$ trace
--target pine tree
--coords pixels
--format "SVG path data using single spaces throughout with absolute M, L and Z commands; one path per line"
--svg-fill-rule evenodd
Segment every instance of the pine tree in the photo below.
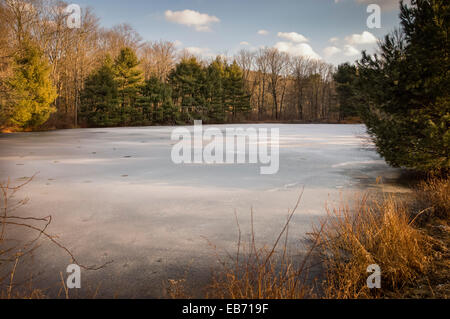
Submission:
M 238 115 L 247 114 L 251 109 L 250 101 L 250 97 L 245 91 L 243 75 L 242 70 L 238 65 L 235 60 L 231 65 L 227 66 L 225 74 L 225 95 L 226 103 L 229 113 L 231 113 L 232 120 L 235 121 Z
M 95 71 L 86 79 L 84 89 L 81 95 L 81 100 L 80 119 L 89 126 L 99 126 L 103 127 L 110 126 L 117 126 L 120 122 L 120 115 L 117 101 L 118 97 L 118 89 L 117 84 L 114 78 L 113 64 L 110 56 L 107 56 L 99 69 Z
M 352 65 L 348 63 L 340 64 L 334 76 L 334 80 L 336 84 L 336 89 L 339 101 L 339 120 L 343 120 L 349 117 L 354 117 L 358 116 L 356 93 L 357 70 L 356 66 Z
M 115 60 L 113 68 L 118 89 L 119 105 L 120 103 L 121 111 L 122 125 L 132 124 L 142 119 L 142 110 L 138 111 L 136 103 L 138 98 L 138 94 L 142 80 L 142 72 L 138 69 L 139 61 L 134 51 L 130 48 L 123 48 Z
M 205 94 L 205 71 L 201 64 L 194 58 L 187 59 L 183 59 L 170 74 L 169 78 L 169 82 L 172 86 L 175 105 L 179 106 L 181 110 L 181 119 L 185 122 L 191 122 L 194 120 L 199 120 L 204 118 L 206 101 Z
M 161 81 L 158 77 L 154 76 L 144 83 L 141 89 L 141 97 L 140 102 L 144 110 L 145 119 L 151 123 L 163 124 L 168 123 L 175 124 L 176 120 L 176 110 L 172 101 L 172 90 L 169 85 Z
M 450 4 L 448 0 L 412 0 L 411 6 L 401 5 L 401 30 L 387 36 L 381 46 L 381 55 L 372 57 L 365 54 L 358 64 L 359 78 L 358 82 L 360 99 L 367 106 L 361 112 L 370 132 L 373 136 L 380 154 L 393 166 L 411 168 L 421 171 L 448 171 L 450 167 L 450 95 L 450 64 L 449 55 L 450 43 L 448 38 L 450 22 Z
M 224 123 L 226 119 L 225 115 L 224 96 L 224 84 L 225 70 L 226 66 L 222 59 L 219 57 L 209 65 L 206 72 L 206 89 L 207 102 L 208 122 L 213 123 Z
M 23 129 L 36 128 L 42 125 L 49 119 L 50 115 L 56 111 L 55 107 L 52 105 L 57 97 L 56 90 L 50 78 L 50 69 L 48 63 L 40 49 L 28 40 L 24 40 L 14 58 L 12 77 L 6 82 L 11 92 L 7 105 L 10 116 L 9 121 L 12 125 L 17 126 Z

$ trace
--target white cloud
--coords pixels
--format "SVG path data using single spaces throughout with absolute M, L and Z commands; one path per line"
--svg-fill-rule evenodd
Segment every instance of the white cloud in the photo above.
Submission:
M 194 55 L 204 57 L 214 57 L 215 55 L 209 48 L 191 47 L 186 47 L 185 50 L 191 54 Z
M 335 44 L 339 42 L 339 38 L 337 37 L 333 37 L 329 39 L 329 42 L 333 44 Z
M 347 57 L 355 56 L 360 54 L 360 51 L 351 45 L 346 45 L 344 48 L 344 55 L 349 56 Z
M 246 46 L 250 45 L 250 43 L 246 41 L 242 41 L 241 43 L 240 41 L 240 45 L 245 45 Z
M 342 50 L 334 46 L 329 47 L 325 48 L 323 52 L 324 52 L 324 56 L 327 58 L 329 58 L 341 52 Z
M 283 38 L 292 42 L 300 43 L 304 42 L 308 42 L 308 39 L 304 36 L 295 32 L 286 33 L 284 32 L 279 32 L 278 35 L 278 37 Z
M 279 42 L 275 44 L 274 48 L 278 49 L 280 52 L 284 52 L 290 55 L 295 56 L 301 56 L 308 57 L 314 59 L 321 59 L 321 58 L 313 49 L 309 44 L 303 43 L 299 43 L 295 44 L 290 42 Z
M 354 34 L 345 38 L 346 42 L 350 45 L 367 44 L 373 44 L 377 42 L 377 38 L 371 33 L 367 31 L 365 31 L 361 34 Z
M 259 30 L 257 33 L 260 35 L 264 35 L 264 36 L 269 34 L 270 33 L 266 30 Z
M 220 22 L 219 18 L 195 11 L 192 10 L 176 11 L 167 10 L 165 13 L 166 20 L 175 23 L 188 26 L 189 27 L 194 27 L 198 31 L 211 31 L 210 26 L 212 23 L 216 23 Z
M 180 47 L 184 44 L 179 40 L 175 40 L 173 43 L 175 47 Z

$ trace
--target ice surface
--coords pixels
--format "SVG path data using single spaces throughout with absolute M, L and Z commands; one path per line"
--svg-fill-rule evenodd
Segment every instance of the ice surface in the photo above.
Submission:
M 28 196 L 31 200 L 21 213 L 30 216 L 53 215 L 53 222 L 49 230 L 71 249 L 81 262 L 88 264 L 100 264 L 105 261 L 114 260 L 106 269 L 93 273 L 83 273 L 84 286 L 95 287 L 101 283 L 101 292 L 106 296 L 112 293 L 128 297 L 160 297 L 161 282 L 166 279 L 183 277 L 186 271 L 200 277 L 208 273 L 215 259 L 206 239 L 223 249 L 234 253 L 237 236 L 234 212 L 238 214 L 244 235 L 248 236 L 251 208 L 255 213 L 255 228 L 258 242 L 271 243 L 281 229 L 303 186 L 305 191 L 301 206 L 291 225 L 290 232 L 293 241 L 300 239 L 325 212 L 325 204 L 338 199 L 341 193 L 350 195 L 373 184 L 378 176 L 393 178 L 400 172 L 388 167 L 368 140 L 363 125 L 251 125 L 256 128 L 280 128 L 280 169 L 277 175 L 259 175 L 260 164 L 223 165 L 174 165 L 171 160 L 171 149 L 176 142 L 170 140 L 173 127 L 86 129 L 4 135 L 0 136 L 0 180 L 10 177 L 17 183 L 39 172 L 34 181 L 17 196 Z M 47 270 L 40 276 L 50 287 L 59 281 L 59 274 L 70 262 L 70 258 L 57 249 L 44 245 L 34 261 L 35 270 Z M 238 125 L 218 126 L 222 131 L 227 127 L 243 127 Z

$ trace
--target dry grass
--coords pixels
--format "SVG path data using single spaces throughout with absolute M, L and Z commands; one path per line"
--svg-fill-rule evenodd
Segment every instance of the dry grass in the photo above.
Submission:
M 174 280 L 175 279 L 170 279 L 165 283 L 163 283 L 164 287 L 164 289 L 168 297 L 172 299 L 190 299 L 191 297 L 187 292 L 186 283 L 186 279 Z
M 442 177 L 432 177 L 420 183 L 416 189 L 412 205 L 412 210 L 420 211 L 415 217 L 416 220 L 415 225 L 427 234 L 431 240 L 432 246 L 433 261 L 427 274 L 417 281 L 416 285 L 409 288 L 406 292 L 408 296 L 415 298 L 450 298 L 450 190 L 450 182 L 448 178 Z
M 426 215 L 436 218 L 447 220 L 450 218 L 450 179 L 441 177 L 431 177 L 426 180 L 421 182 L 416 189 L 415 199 L 416 199 L 418 205 L 423 209 L 429 209 L 429 213 Z
M 207 298 L 242 299 L 300 299 L 314 296 L 312 286 L 308 284 L 311 256 L 318 241 L 317 237 L 300 261 L 294 261 L 288 251 L 288 243 L 289 225 L 300 203 L 302 195 L 300 196 L 295 208 L 290 212 L 286 223 L 273 245 L 260 247 L 255 243 L 255 233 L 253 225 L 253 211 L 251 215 L 251 238 L 248 243 L 241 243 L 241 230 L 237 216 L 236 221 L 239 231 L 239 237 L 236 256 L 228 255 L 228 260 L 222 260 L 217 253 L 222 270 L 214 274 L 212 283 L 208 290 Z M 217 248 L 212 245 L 216 253 Z
M 411 219 L 406 207 L 391 196 L 387 196 L 381 200 L 371 200 L 366 196 L 355 205 L 353 210 L 346 206 L 329 211 L 329 217 L 325 229 L 321 230 L 321 241 L 318 253 L 323 261 L 326 274 L 326 278 L 323 284 L 323 293 L 326 298 L 350 299 L 361 298 L 375 298 L 392 296 L 397 297 L 403 297 L 395 294 L 427 272 L 429 266 L 432 260 L 431 255 L 431 239 L 421 231 L 413 227 L 414 220 Z M 382 289 L 369 289 L 367 283 L 367 267 L 374 264 L 380 266 L 382 273 Z M 313 234 L 317 235 L 320 232 L 316 230 Z

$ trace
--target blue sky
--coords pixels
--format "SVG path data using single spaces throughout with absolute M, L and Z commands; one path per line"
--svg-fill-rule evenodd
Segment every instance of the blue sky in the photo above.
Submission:
M 109 27 L 121 23 L 127 23 L 133 26 L 146 41 L 162 40 L 177 41 L 179 48 L 187 48 L 191 51 L 205 56 L 219 54 L 233 55 L 242 48 L 255 49 L 265 46 L 279 48 L 291 54 L 314 56 L 335 64 L 346 61 L 353 61 L 358 58 L 355 50 L 367 49 L 372 52 L 376 46 L 374 39 L 383 36 L 399 25 L 397 0 L 223 0 L 87 0 L 77 1 L 82 7 L 92 7 L 101 20 L 102 26 Z M 382 9 L 380 29 L 369 29 L 366 22 L 368 17 L 367 6 L 372 3 L 379 4 Z

